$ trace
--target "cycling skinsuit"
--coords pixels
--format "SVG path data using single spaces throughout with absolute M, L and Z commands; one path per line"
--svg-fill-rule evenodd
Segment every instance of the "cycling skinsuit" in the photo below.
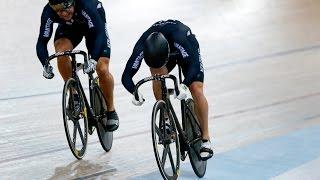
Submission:
M 107 25 L 105 16 L 105 12 L 101 2 L 97 0 L 77 0 L 74 7 L 75 9 L 72 19 L 68 21 L 61 19 L 53 9 L 48 4 L 44 7 L 41 18 L 41 22 L 40 31 L 36 48 L 38 57 L 43 66 L 45 61 L 48 57 L 47 45 L 52 35 L 53 27 L 53 23 L 58 23 L 57 29 L 55 33 L 55 41 L 61 38 L 65 38 L 69 39 L 72 43 L 73 47 L 76 47 L 81 41 L 84 35 L 85 36 L 87 48 L 92 59 L 97 60 L 101 57 L 106 57 L 110 58 L 110 42 L 107 30 Z
M 183 81 L 184 84 L 188 86 L 193 82 L 198 81 L 203 82 L 204 78 L 204 71 L 200 54 L 199 44 L 195 37 L 195 35 L 191 32 L 190 28 L 179 21 L 175 20 L 168 20 L 166 21 L 161 21 L 157 22 L 150 27 L 140 38 L 135 45 L 133 52 L 126 65 L 126 67 L 122 76 L 122 82 L 125 88 L 131 93 L 133 93 L 135 86 L 132 78 L 137 72 L 141 65 L 142 61 L 144 57 L 143 53 L 144 43 L 147 38 L 151 33 L 156 32 L 161 32 L 165 36 L 169 43 L 170 49 L 170 55 L 169 60 L 166 66 L 169 72 L 174 68 L 177 63 L 181 67 L 185 78 Z

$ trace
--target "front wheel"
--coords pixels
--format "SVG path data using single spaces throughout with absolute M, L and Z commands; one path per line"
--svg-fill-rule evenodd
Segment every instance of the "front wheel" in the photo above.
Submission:
M 152 133 L 152 137 L 154 152 L 158 167 L 161 174 L 164 179 L 177 179 L 179 175 L 180 167 L 180 147 L 178 135 L 174 119 L 169 111 L 165 102 L 160 100 L 155 103 L 153 108 L 152 117 L 151 127 Z
M 101 90 L 97 84 L 96 84 L 93 89 L 93 107 L 94 113 L 97 119 L 97 125 L 96 123 L 97 132 L 99 139 L 101 145 L 103 149 L 107 152 L 112 148 L 113 140 L 113 132 L 106 131 L 102 124 L 101 120 L 104 118 L 108 118 L 106 116 L 107 107 L 106 105 L 106 101 Z
M 186 102 L 186 119 L 184 123 L 185 130 L 187 135 L 187 137 L 190 143 L 190 148 L 188 152 L 189 156 L 190 162 L 195 173 L 198 177 L 202 177 L 205 175 L 206 169 L 207 161 L 205 161 L 201 160 L 200 155 L 200 151 L 202 136 L 201 129 L 198 121 L 196 117 L 194 107 L 195 109 L 194 101 L 191 99 L 187 99 Z
M 88 135 L 88 125 L 87 110 L 84 102 L 83 95 L 78 86 L 76 81 L 74 79 L 70 78 L 65 84 L 64 86 L 62 100 L 62 106 L 64 123 L 65 131 L 67 139 L 70 149 L 74 156 L 78 159 L 82 159 L 85 153 L 87 145 Z

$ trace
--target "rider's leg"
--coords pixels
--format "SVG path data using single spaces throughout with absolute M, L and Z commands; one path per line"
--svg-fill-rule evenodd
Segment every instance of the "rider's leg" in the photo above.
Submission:
M 96 70 L 99 77 L 99 84 L 103 92 L 104 96 L 106 100 L 107 110 L 107 119 L 103 118 L 103 123 L 105 126 L 106 130 L 111 131 L 115 131 L 119 126 L 119 118 L 115 110 L 114 103 L 113 91 L 114 89 L 114 80 L 112 75 L 109 70 L 109 66 L 110 58 L 106 57 L 100 57 L 97 64 Z
M 96 71 L 99 77 L 99 83 L 102 90 L 105 98 L 108 111 L 115 111 L 113 94 L 114 86 L 114 80 L 112 75 L 109 70 L 109 65 L 110 59 L 106 57 L 100 57 L 97 64 Z
M 207 160 L 212 157 L 213 153 L 212 149 L 208 127 L 208 104 L 203 92 L 203 84 L 202 82 L 194 81 L 189 87 L 190 90 L 195 104 L 196 109 L 195 110 L 197 116 L 200 122 L 199 121 L 202 131 L 202 141 L 200 149 L 200 155 L 202 160 Z
M 70 78 L 72 77 L 72 68 L 71 61 L 69 57 L 70 56 L 61 56 L 57 58 L 57 62 L 59 71 L 62 77 L 65 82 Z M 55 40 L 54 44 L 56 52 L 62 52 L 73 49 L 73 46 L 70 40 L 66 38 L 60 38 L 56 40 Z M 69 99 L 72 100 L 73 100 L 74 106 L 75 107 L 71 108 L 77 116 L 80 112 L 79 96 L 75 89 L 72 89 L 73 95 L 73 99 Z
M 203 83 L 198 81 L 194 82 L 189 86 L 189 88 L 191 93 L 195 104 L 196 110 L 195 108 L 196 114 L 197 116 L 200 122 L 199 121 L 202 131 L 202 135 L 203 139 L 210 140 L 210 137 L 208 127 L 208 103 L 206 97 L 204 96 L 203 89 Z
M 72 75 L 72 67 L 70 58 L 67 56 L 61 56 L 57 58 L 58 66 L 59 71 L 64 81 L 67 81 Z M 66 38 L 59 38 L 61 39 L 57 39 L 54 43 L 56 53 L 57 52 L 63 52 L 67 50 L 72 50 L 73 48 L 73 46 L 70 40 Z
M 154 81 L 152 82 L 153 88 L 153 92 L 156 99 L 157 100 L 158 100 L 162 99 L 161 86 L 161 82 L 159 81 Z M 150 68 L 150 71 L 152 75 L 163 75 L 168 74 L 168 70 L 166 66 L 163 66 L 163 67 L 155 69 L 156 68 Z

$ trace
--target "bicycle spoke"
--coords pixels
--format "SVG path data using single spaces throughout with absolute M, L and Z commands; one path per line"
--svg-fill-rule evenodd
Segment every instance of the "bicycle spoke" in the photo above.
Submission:
M 80 140 L 81 138 L 82 145 L 84 145 L 84 143 L 85 143 L 83 134 L 81 130 L 81 128 L 79 124 L 80 123 L 76 123 L 78 124 L 77 128 L 79 132 Z
M 174 163 L 172 153 L 169 145 L 169 152 L 168 152 L 171 165 L 173 173 L 175 174 L 176 172 L 175 164 Z
M 168 153 L 168 149 L 169 145 L 165 145 L 164 148 L 162 156 L 163 168 L 165 166 L 166 158 L 166 157 Z
M 77 123 L 74 124 L 73 133 L 73 139 L 72 144 L 73 142 L 73 148 L 76 148 L 76 138 L 77 126 L 76 128 L 77 124 Z

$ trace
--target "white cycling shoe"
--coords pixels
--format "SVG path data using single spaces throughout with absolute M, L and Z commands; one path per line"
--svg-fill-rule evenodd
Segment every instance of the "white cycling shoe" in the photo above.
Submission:
M 213 156 L 213 152 L 212 147 L 210 140 L 202 139 L 202 141 L 200 149 L 200 156 L 203 161 L 205 161 L 209 159 Z

